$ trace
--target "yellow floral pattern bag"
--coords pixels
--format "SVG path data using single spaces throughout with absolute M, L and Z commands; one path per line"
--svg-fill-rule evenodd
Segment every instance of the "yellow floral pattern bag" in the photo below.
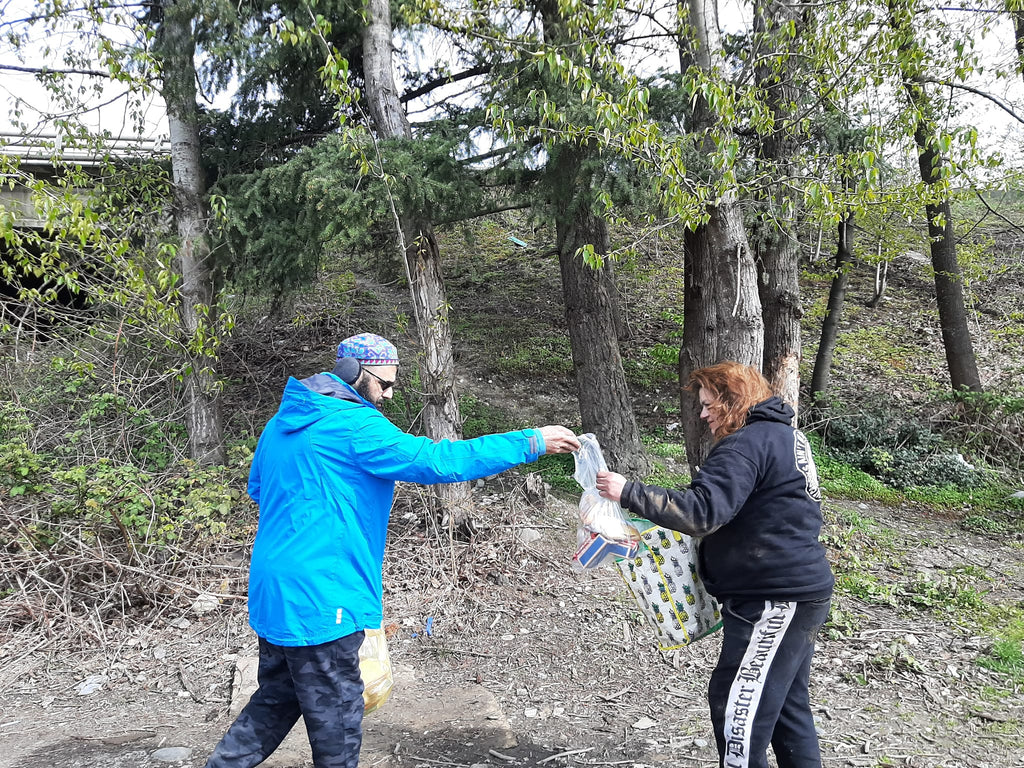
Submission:
M 635 556 L 616 561 L 616 565 L 642 613 L 654 629 L 661 650 L 671 650 L 683 647 L 721 628 L 721 616 L 718 601 L 706 591 L 697 570 L 697 539 L 660 526 L 643 529 L 640 533 L 643 544 Z M 641 520 L 641 526 L 649 523 Z

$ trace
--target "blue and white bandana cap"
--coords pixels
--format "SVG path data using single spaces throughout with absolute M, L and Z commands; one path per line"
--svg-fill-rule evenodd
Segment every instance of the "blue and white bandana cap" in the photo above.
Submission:
M 337 359 L 348 358 L 354 358 L 364 365 L 399 365 L 397 348 L 388 340 L 378 335 L 370 333 L 363 333 L 346 338 L 339 344 L 337 352 Z

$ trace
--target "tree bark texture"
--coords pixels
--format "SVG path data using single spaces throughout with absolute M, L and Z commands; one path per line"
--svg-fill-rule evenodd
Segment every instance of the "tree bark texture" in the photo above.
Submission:
M 838 234 L 834 273 L 830 287 L 827 306 L 813 368 L 810 390 L 812 403 L 817 403 L 828 390 L 832 360 L 839 333 L 839 329 L 849 276 L 849 271 L 853 264 L 853 226 L 854 216 L 851 211 L 838 225 Z
M 550 148 L 546 184 L 556 225 L 556 248 L 559 258 L 564 303 L 574 366 L 583 432 L 595 433 L 611 470 L 639 479 L 650 471 L 650 463 L 642 445 L 624 372 L 618 340 L 624 336 L 612 263 L 606 260 L 600 270 L 588 266 L 576 251 L 590 244 L 597 254 L 604 255 L 609 252 L 609 236 L 605 220 L 592 212 L 593 195 L 587 163 L 592 157 L 585 146 L 574 146 L 566 143 Z M 536 6 L 542 17 L 544 42 L 553 45 L 565 44 L 567 35 L 557 0 L 538 0 Z
M 424 392 L 424 431 L 432 440 L 461 439 L 462 422 L 455 383 L 452 336 L 440 252 L 432 223 L 423 215 L 402 209 L 395 201 L 396 231 L 401 239 L 413 310 L 423 355 L 421 369 Z M 388 0 L 367 0 L 368 23 L 364 31 L 363 46 L 365 89 L 371 115 L 378 137 L 413 140 L 411 127 L 402 106 L 393 75 L 392 44 L 392 27 Z M 436 486 L 442 512 L 454 527 L 461 529 L 469 524 L 472 511 L 472 491 L 469 483 L 455 483 Z
M 760 368 L 763 360 L 764 330 L 755 264 L 734 191 L 728 191 L 707 209 L 708 221 L 686 235 L 684 247 L 684 319 L 683 342 L 679 355 L 680 387 L 686 386 L 693 370 L 722 361 L 731 360 Z M 721 78 L 724 55 L 718 23 L 716 0 L 688 0 L 689 20 L 695 31 L 694 63 L 712 78 Z M 681 417 L 687 449 L 687 459 L 692 473 L 702 463 L 711 445 L 710 435 L 700 419 L 699 401 L 695 393 L 681 392 Z M 694 108 L 694 132 L 709 132 L 721 119 L 711 111 L 705 99 L 697 98 Z M 704 139 L 709 154 L 714 148 L 709 136 Z
M 167 109 L 174 191 L 174 218 L 179 239 L 177 257 L 182 279 L 179 313 L 186 338 L 190 344 L 201 327 L 211 328 L 216 326 L 217 313 L 214 271 L 211 266 L 205 179 L 202 172 L 195 83 L 196 73 L 194 61 L 195 43 L 191 29 L 192 19 L 189 5 L 171 0 L 163 0 L 158 49 L 162 67 L 162 93 Z M 186 423 L 191 458 L 203 465 L 223 463 L 225 459 L 221 402 L 219 395 L 216 357 L 192 351 L 185 383 L 187 406 Z
M 711 220 L 685 236 L 684 271 L 684 318 L 683 341 L 679 356 L 679 379 L 682 386 L 687 384 L 691 371 L 728 359 L 759 368 L 763 355 L 763 323 L 757 289 L 756 270 L 736 202 L 729 197 L 709 210 Z M 710 434 L 699 418 L 701 409 L 696 394 L 684 392 L 681 397 L 681 411 L 688 462 L 692 471 L 702 463 L 711 445 Z
M 792 159 L 796 154 L 796 141 L 789 129 L 792 107 L 796 100 L 796 87 L 792 79 L 795 38 L 779 32 L 793 22 L 802 30 L 800 7 L 771 0 L 763 0 L 755 6 L 754 29 L 761 63 L 755 67 L 755 78 L 774 117 L 774 130 L 760 138 L 760 157 L 776 180 L 763 196 L 756 241 L 758 269 L 758 285 L 764 323 L 764 346 L 762 370 L 773 390 L 797 412 L 799 397 L 799 369 L 801 358 L 801 319 L 803 314 L 799 285 L 799 244 L 796 232 L 795 212 L 797 203 L 786 180 L 792 173 Z M 786 61 L 785 66 L 772 66 L 777 61 Z
M 587 266 L 577 250 L 586 245 L 593 245 L 597 253 L 608 253 L 608 234 L 606 222 L 584 207 L 576 207 L 573 211 L 566 207 L 559 212 L 557 223 L 558 251 L 567 324 L 569 332 L 583 430 L 597 435 L 610 468 L 634 478 L 644 477 L 651 468 L 642 446 L 626 381 L 618 342 L 613 305 L 617 302 L 611 264 L 607 262 L 599 270 Z
M 942 187 L 943 159 L 934 140 L 937 130 L 933 106 L 920 70 L 922 64 L 912 22 L 915 3 L 890 0 L 889 6 L 891 23 L 899 37 L 900 54 L 899 59 L 904 88 L 917 115 L 914 137 L 918 152 L 920 178 L 933 192 L 926 204 L 931 259 L 935 283 L 936 298 L 944 347 L 953 390 L 982 391 L 964 298 L 962 274 L 958 263 L 952 215 L 948 194 Z
M 1024 76 L 1024 11 L 1018 10 L 1012 13 L 1015 35 L 1015 45 L 1018 61 L 1018 67 L 1023 78 Z
M 939 202 L 926 204 L 931 261 L 934 274 L 936 298 L 943 343 L 953 391 L 964 389 L 981 393 L 982 389 L 969 327 L 969 320 L 964 298 L 962 274 L 958 262 L 951 207 L 948 197 L 944 197 Z M 929 139 L 931 132 L 927 126 L 919 124 L 914 136 L 919 149 L 919 162 L 922 180 L 927 184 L 934 183 L 941 165 L 941 160 Z

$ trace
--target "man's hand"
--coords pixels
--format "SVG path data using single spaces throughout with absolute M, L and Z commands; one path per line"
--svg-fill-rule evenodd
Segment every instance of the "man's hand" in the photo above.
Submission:
M 609 471 L 597 472 L 596 479 L 596 486 L 601 496 L 621 504 L 621 497 L 624 486 L 627 480 L 623 475 Z
M 580 448 L 580 443 L 576 436 L 572 431 L 565 427 L 560 425 L 544 426 L 539 430 L 543 438 L 545 445 L 545 453 L 548 454 L 572 452 Z

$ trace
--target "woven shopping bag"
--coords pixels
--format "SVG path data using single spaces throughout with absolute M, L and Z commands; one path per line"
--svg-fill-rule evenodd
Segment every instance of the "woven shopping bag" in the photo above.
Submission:
M 661 650 L 671 650 L 683 647 L 721 628 L 721 616 L 718 601 L 706 591 L 697 571 L 697 540 L 687 535 L 658 526 L 642 529 L 640 534 L 643 544 L 635 556 L 616 561 L 616 565 L 642 613 L 654 629 Z M 640 521 L 640 528 L 650 524 L 645 521 Z

